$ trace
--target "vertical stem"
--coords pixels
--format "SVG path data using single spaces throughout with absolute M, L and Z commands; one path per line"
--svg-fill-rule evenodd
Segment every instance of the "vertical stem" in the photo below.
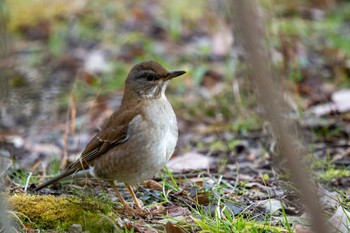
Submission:
M 0 0 L 0 106 L 1 106 L 0 119 L 2 122 L 2 115 L 4 110 L 3 107 L 6 102 L 6 100 L 8 93 L 8 83 L 7 79 L 6 70 L 1 63 L 3 61 L 7 58 L 8 54 L 8 48 L 7 27 L 8 15 L 7 6 L 5 0 Z M 6 172 L 0 176 L 0 232 L 10 232 L 11 227 L 11 223 L 7 215 L 8 213 L 6 207 L 6 202 L 5 197 L 3 194 L 5 190 L 5 186 L 3 177 L 6 176 Z
M 281 104 L 282 96 L 277 85 L 272 80 L 273 75 L 267 50 L 264 46 L 264 42 L 266 41 L 262 19 L 258 14 L 258 1 L 254 0 L 234 0 L 234 11 L 236 18 L 235 22 L 238 26 L 242 35 L 243 41 L 247 55 L 247 62 L 251 69 L 251 81 L 255 84 L 260 103 L 265 112 L 264 116 L 266 120 L 270 122 L 274 134 L 278 139 L 281 159 L 285 159 L 287 167 L 291 174 L 291 179 L 301 193 L 301 197 L 312 218 L 312 226 L 315 232 L 322 233 L 328 232 L 316 194 L 313 188 L 313 183 L 310 176 L 307 171 L 305 166 L 302 162 L 301 156 L 305 154 L 305 150 L 296 148 L 297 143 L 297 139 L 291 123 L 283 117 L 283 108 Z

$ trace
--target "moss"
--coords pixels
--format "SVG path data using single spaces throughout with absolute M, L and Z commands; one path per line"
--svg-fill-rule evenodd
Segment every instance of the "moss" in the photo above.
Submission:
M 54 229 L 59 231 L 63 231 L 69 228 L 73 224 L 80 224 L 83 228 L 85 230 L 92 232 L 113 232 L 114 225 L 109 221 L 110 217 L 113 217 L 112 207 L 109 202 L 103 202 L 106 200 L 100 200 L 96 197 L 56 196 L 48 195 L 42 196 L 27 194 L 16 194 L 8 198 L 9 202 L 14 210 L 23 214 L 28 217 L 30 221 L 23 216 L 19 215 L 22 221 L 32 228 L 47 229 Z
M 323 172 L 318 174 L 318 178 L 323 181 L 331 181 L 331 180 L 340 178 L 345 177 L 350 177 L 350 171 L 346 169 L 341 169 L 329 168 Z

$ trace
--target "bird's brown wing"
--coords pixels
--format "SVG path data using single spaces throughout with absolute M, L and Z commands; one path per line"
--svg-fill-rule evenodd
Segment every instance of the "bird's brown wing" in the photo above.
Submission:
M 129 124 L 136 116 L 140 115 L 139 111 L 132 110 L 128 110 L 124 109 L 116 112 L 112 115 L 104 126 L 101 130 L 88 144 L 82 153 L 81 157 L 77 161 L 70 165 L 67 169 L 87 169 L 91 165 L 95 159 L 101 156 L 114 147 L 118 145 L 127 141 L 128 137 L 127 133 Z
M 116 112 L 112 115 L 102 129 L 89 143 L 86 147 L 81 156 L 79 160 L 70 165 L 63 173 L 47 181 L 34 189 L 36 192 L 43 188 L 59 180 L 80 170 L 88 169 L 89 165 L 93 165 L 94 160 L 104 154 L 109 150 L 118 145 L 124 142 L 128 139 L 128 133 L 127 135 L 129 125 L 132 120 L 142 117 L 142 115 L 139 111 L 124 109 Z

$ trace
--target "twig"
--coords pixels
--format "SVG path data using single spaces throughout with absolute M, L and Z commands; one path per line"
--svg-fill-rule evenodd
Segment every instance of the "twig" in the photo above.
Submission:
M 64 169 L 66 167 L 68 158 L 68 142 L 69 126 L 69 122 L 66 122 L 65 124 L 63 138 L 63 148 L 62 152 L 63 154 L 62 159 L 60 163 L 60 169 Z M 67 121 L 69 121 L 68 118 L 69 118 L 68 116 L 69 112 L 67 112 Z
M 27 178 L 26 183 L 24 190 L 24 192 L 26 192 L 30 181 L 31 175 L 32 177 L 32 172 L 29 172 L 29 174 Z
M 70 126 L 70 133 L 72 134 L 76 133 L 75 132 L 76 123 L 75 125 L 76 115 L 76 100 L 75 95 L 72 91 L 70 100 L 71 104 L 71 109 L 70 113 L 71 111 L 70 118 L 71 123 Z
M 287 169 L 291 172 L 291 179 L 300 191 L 302 200 L 308 209 L 308 213 L 312 216 L 312 226 L 314 231 L 320 233 L 324 233 L 328 232 L 319 202 L 313 189 L 313 183 L 310 176 L 307 172 L 305 165 L 302 162 L 300 155 L 304 154 L 305 150 L 301 150 L 295 147 L 297 139 L 291 123 L 282 117 L 283 108 L 279 101 L 283 99 L 277 85 L 272 81 L 273 73 L 270 66 L 268 53 L 263 44 L 265 42 L 264 27 L 258 13 L 258 1 L 254 0 L 245 1 L 239 0 L 235 0 L 233 8 L 237 24 L 241 31 L 243 40 L 247 55 L 247 62 L 250 66 L 251 72 L 252 83 L 255 84 L 260 104 L 263 108 L 265 113 L 264 118 L 271 123 L 273 133 L 277 137 L 280 150 L 281 159 L 286 160 Z

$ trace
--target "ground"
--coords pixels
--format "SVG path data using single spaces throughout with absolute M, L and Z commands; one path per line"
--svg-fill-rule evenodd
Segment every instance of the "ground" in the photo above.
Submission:
M 7 202 L 7 212 L 14 229 L 20 232 L 33 232 L 38 229 L 50 232 L 284 232 L 309 232 L 311 222 L 297 190 L 280 156 L 279 141 L 272 133 L 271 122 L 267 122 L 251 76 L 239 31 L 229 2 L 200 1 L 195 3 L 183 0 L 174 3 L 158 1 L 75 1 L 52 1 L 32 0 L 19 3 L 9 0 L 1 3 L 1 48 L 0 66 L 1 74 L 0 173 L 5 184 L 0 194 Z M 267 39 L 264 44 L 269 52 L 275 83 L 279 84 L 283 96 L 284 116 L 292 122 L 300 144 L 306 149 L 301 157 L 314 181 L 313 188 L 319 197 L 325 218 L 330 220 L 332 228 L 344 232 L 349 231 L 350 153 L 349 146 L 350 124 L 350 69 L 349 24 L 350 4 L 345 1 L 314 1 L 295 3 L 259 1 Z M 78 157 L 86 145 L 120 103 L 123 92 L 123 84 L 128 72 L 135 63 L 146 60 L 156 60 L 169 70 L 186 70 L 186 75 L 173 81 L 166 90 L 177 116 L 180 136 L 176 150 L 166 167 L 151 180 L 134 187 L 137 196 L 150 215 L 144 216 L 131 216 L 126 214 L 111 187 L 105 182 L 85 175 L 62 181 L 39 192 L 31 191 L 40 183 L 58 174 Z M 122 194 L 131 205 L 132 200 L 126 189 L 120 184 Z

